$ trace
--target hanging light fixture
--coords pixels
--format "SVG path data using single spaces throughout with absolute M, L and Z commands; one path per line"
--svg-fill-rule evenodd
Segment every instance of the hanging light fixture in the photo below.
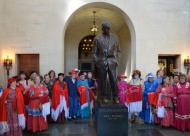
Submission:
M 93 11 L 94 15 L 94 19 L 93 24 L 91 27 L 91 32 L 95 33 L 93 34 L 96 35 L 94 34 L 98 31 L 98 27 L 95 23 L 95 15 L 96 11 Z

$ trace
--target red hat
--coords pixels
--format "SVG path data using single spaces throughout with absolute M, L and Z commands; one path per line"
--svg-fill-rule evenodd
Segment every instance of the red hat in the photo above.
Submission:
M 77 74 L 77 71 L 73 70 L 69 72 L 69 75 L 73 74 Z
M 8 83 L 7 87 L 10 87 L 10 84 L 18 79 L 14 77 L 13 77 L 8 79 Z
M 75 71 L 78 73 L 81 71 L 77 68 L 75 68 Z
M 126 78 L 128 77 L 123 74 L 121 74 L 117 77 L 120 78 Z

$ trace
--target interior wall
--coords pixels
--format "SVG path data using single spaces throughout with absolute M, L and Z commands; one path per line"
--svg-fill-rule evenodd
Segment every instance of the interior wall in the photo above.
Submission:
M 162 1 L 158 0 L 153 1 L 149 2 L 143 4 L 137 13 L 138 13 L 135 23 L 134 23 L 137 34 L 136 45 L 136 55 L 137 59 L 136 60 L 137 68 L 142 70 L 142 77 L 151 72 L 155 74 L 157 70 L 158 58 L 158 54 L 180 54 L 180 58 L 178 68 L 181 72 L 186 73 L 183 63 L 186 56 L 190 54 L 190 27 L 189 29 L 190 24 L 189 20 L 190 0 L 179 0 L 175 1 L 171 0 Z
M 185 72 L 183 64 L 184 59 L 190 54 L 189 48 L 190 44 L 189 14 L 190 6 L 189 0 L 146 0 L 142 1 L 132 0 L 123 0 L 119 2 L 115 0 L 69 0 L 70 1 L 63 0 L 15 0 L 17 1 L 9 0 L 0 0 L 0 29 L 0 49 L 1 57 L 8 55 L 12 56 L 13 60 L 13 67 L 10 72 L 11 76 L 17 75 L 16 64 L 16 54 L 39 53 L 40 55 L 40 72 L 42 75 L 46 73 L 51 69 L 55 69 L 56 73 L 65 71 L 66 63 L 71 63 L 73 60 L 69 58 L 70 62 L 65 62 L 64 53 L 74 54 L 74 62 L 78 57 L 78 51 L 77 47 L 80 40 L 85 36 L 89 34 L 89 30 L 80 29 L 80 33 L 77 29 L 73 30 L 73 36 L 76 36 L 77 42 L 72 41 L 72 44 L 76 45 L 76 48 L 71 47 L 71 52 L 64 51 L 64 48 L 70 46 L 69 44 L 66 45 L 65 33 L 68 26 L 73 17 L 72 15 L 82 10 L 83 9 L 97 7 L 102 7 L 106 9 L 110 9 L 123 16 L 125 22 L 129 28 L 131 35 L 131 45 L 132 50 L 131 59 L 132 60 L 131 65 L 132 69 L 136 68 L 142 70 L 142 78 L 144 78 L 147 73 L 151 72 L 155 73 L 157 69 L 158 54 L 180 54 L 179 66 L 179 70 Z M 1 60 L 0 67 L 0 72 L 2 72 L 0 82 L 6 87 L 6 71 L 5 71 Z M 75 67 L 75 65 L 68 64 L 73 68 L 77 67 L 77 62 Z M 68 35 L 68 39 L 72 40 L 72 37 Z M 81 36 L 74 34 L 79 32 Z M 75 58 L 75 51 L 77 55 Z M 2 24 L 4 21 L 4 27 Z
M 131 35 L 129 29 L 125 24 L 117 33 L 118 39 L 120 44 L 121 52 L 121 58 L 118 69 L 118 74 L 123 73 L 128 76 L 127 80 L 130 80 L 131 78 L 131 72 L 133 69 L 132 70 L 131 59 L 131 53 L 134 53 L 131 50 Z
M 18 0 L 16 1 L 0 0 L 0 16 L 4 16 L 3 19 L 1 17 L 0 22 L 4 20 L 5 24 L 4 26 L 5 28 L 4 30 L 0 29 L 0 35 L 5 34 L 4 42 L 1 48 L 2 55 L 5 56 L 9 55 L 10 58 L 13 59 L 13 66 L 10 72 L 10 77 L 17 75 L 17 54 L 40 54 L 40 72 L 39 74 L 43 75 L 47 73 L 52 69 L 56 71 L 56 73 L 63 72 L 63 59 L 62 61 L 63 51 L 62 53 L 63 47 L 62 41 L 63 23 L 62 17 L 64 13 L 62 10 L 65 8 L 56 5 L 63 5 L 63 2 L 58 0 L 54 1 L 50 0 L 42 1 L 36 0 L 32 1 L 28 1 Z M 3 85 L 5 88 L 7 79 L 6 76 L 6 72 L 4 69 L 2 77 L 0 81 L 4 80 Z M 0 69 L 3 68 L 0 63 Z M 4 10 L 4 12 L 1 11 Z
M 5 74 L 4 71 L 5 71 L 4 68 L 3 63 L 2 63 L 4 58 L 3 53 L 3 49 L 2 51 L 3 45 L 5 42 L 5 33 L 6 35 L 5 30 L 5 0 L 0 0 L 0 86 L 3 86 L 4 87 L 6 83 L 5 84 L 5 80 L 8 78 L 4 79 Z

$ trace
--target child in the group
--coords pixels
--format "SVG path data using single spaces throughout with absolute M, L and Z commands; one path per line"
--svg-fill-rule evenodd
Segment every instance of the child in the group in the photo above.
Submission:
M 86 72 L 80 72 L 80 79 L 77 84 L 78 90 L 80 96 L 79 100 L 80 98 L 80 106 L 79 113 L 82 118 L 86 117 L 90 117 L 90 102 L 89 87 L 88 82 L 85 78 L 86 74 Z

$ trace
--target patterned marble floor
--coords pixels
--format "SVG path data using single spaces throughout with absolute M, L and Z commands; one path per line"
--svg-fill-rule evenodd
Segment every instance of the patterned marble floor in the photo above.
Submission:
M 48 130 L 41 132 L 31 133 L 33 132 L 26 132 L 25 131 L 24 136 L 95 136 L 97 135 L 95 127 L 95 123 L 93 115 L 91 118 L 87 119 L 79 119 L 71 121 L 67 121 L 66 123 L 62 124 L 53 124 L 55 123 L 49 124 Z M 190 132 L 183 132 L 176 130 L 173 128 L 172 127 L 168 128 L 159 127 L 158 125 L 146 124 L 142 124 L 144 123 L 140 122 L 137 124 L 133 123 L 129 123 L 129 136 L 190 136 Z

